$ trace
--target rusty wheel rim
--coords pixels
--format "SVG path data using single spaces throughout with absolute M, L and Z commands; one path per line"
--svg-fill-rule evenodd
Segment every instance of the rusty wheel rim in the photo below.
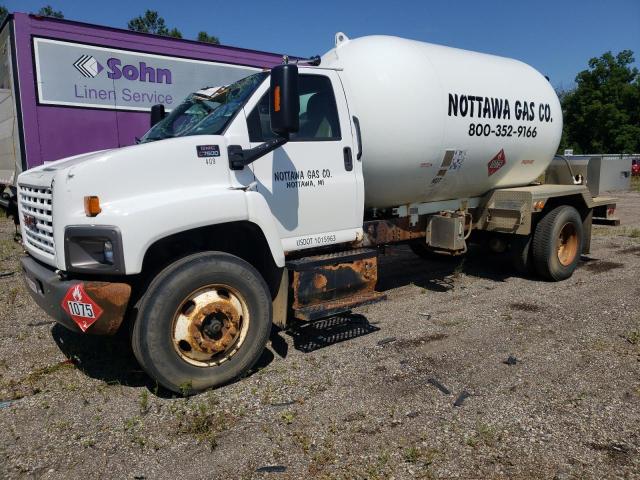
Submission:
M 557 241 L 557 255 L 560 262 L 563 266 L 569 266 L 574 260 L 578 251 L 578 235 L 576 227 L 573 223 L 566 223 L 560 231 Z
M 175 313 L 173 323 L 173 344 L 176 351 L 183 360 L 193 365 L 205 367 L 216 366 L 228 360 L 238 351 L 245 339 L 249 324 L 249 315 L 246 303 L 238 291 L 226 285 L 209 285 L 195 291 L 185 298 Z

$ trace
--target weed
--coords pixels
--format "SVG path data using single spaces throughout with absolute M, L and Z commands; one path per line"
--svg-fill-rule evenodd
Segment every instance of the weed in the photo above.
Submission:
M 19 248 L 17 243 L 10 239 L 0 239 L 0 260 L 4 260 L 9 258 L 13 254 L 18 251 Z
M 420 463 L 424 466 L 428 466 L 432 464 L 439 451 L 432 448 L 426 449 L 422 447 L 411 446 L 404 450 L 404 458 L 406 462 L 414 464 Z
M 82 441 L 81 444 L 84 448 L 87 448 L 92 447 L 96 445 L 96 440 L 92 438 L 87 438 Z
M 141 424 L 141 421 L 139 417 L 132 417 L 127 419 L 126 419 L 124 423 L 124 427 L 125 431 L 130 431 L 134 429 L 139 425 Z
M 303 432 L 299 431 L 293 432 L 293 437 L 296 442 L 300 446 L 302 450 L 305 454 L 309 452 L 311 444 L 311 438 Z
M 379 455 L 374 463 L 367 466 L 366 471 L 366 478 L 373 480 L 388 478 L 388 472 L 385 471 L 387 465 L 390 459 L 389 453 L 385 451 Z
M 294 420 L 296 415 L 295 412 L 291 411 L 286 411 L 281 413 L 281 419 L 285 424 L 289 425 L 289 424 L 293 423 Z
M 211 404 L 201 403 L 196 406 L 188 410 L 183 410 L 180 414 L 181 417 L 178 426 L 178 433 L 183 434 L 191 435 L 199 442 L 208 443 L 213 451 L 217 446 L 217 435 L 230 427 L 230 421 L 236 418 L 230 414 L 219 409 L 214 409 L 210 408 Z
M 465 441 L 466 444 L 474 448 L 481 443 L 489 447 L 493 447 L 497 444 L 501 437 L 500 436 L 494 427 L 483 423 L 478 423 L 476 426 L 476 430 L 474 436 L 468 437 Z
M 406 462 L 413 463 L 417 463 L 420 458 L 421 454 L 420 450 L 416 447 L 410 447 L 405 450 L 404 454 L 404 458 Z
M 179 389 L 180 393 L 183 397 L 187 397 L 193 393 L 193 386 L 191 381 L 187 381 L 179 385 Z
M 639 345 L 640 343 L 640 330 L 634 330 L 628 332 L 622 336 L 626 341 L 633 345 Z
M 46 376 L 65 369 L 70 368 L 75 368 L 75 365 L 71 361 L 67 360 L 51 365 L 40 368 L 32 372 L 26 377 L 25 382 L 32 384 L 36 382 L 42 378 Z
M 7 303 L 10 305 L 14 305 L 18 294 L 19 292 L 19 288 L 17 287 L 12 287 L 9 291 L 7 295 Z
M 591 341 L 588 343 L 590 349 L 595 351 L 602 352 L 606 351 L 608 350 L 610 346 L 608 342 L 604 339 L 600 338 L 596 338 Z
M 135 434 L 134 434 L 132 438 L 132 443 L 136 444 L 138 446 L 142 449 L 146 444 L 146 440 L 141 435 Z
M 473 448 L 475 448 L 478 444 L 478 440 L 476 436 L 470 436 L 465 439 L 465 444 Z
M 308 469 L 308 471 L 311 475 L 311 477 L 315 478 L 319 476 L 318 474 L 327 466 L 333 463 L 336 459 L 335 446 L 331 440 L 326 440 L 322 447 L 312 456 Z
M 143 390 L 140 395 L 139 401 L 140 411 L 142 415 L 145 415 L 149 410 L 149 397 L 148 392 L 147 390 Z
M 640 228 L 633 228 L 628 231 L 627 236 L 631 238 L 640 238 Z

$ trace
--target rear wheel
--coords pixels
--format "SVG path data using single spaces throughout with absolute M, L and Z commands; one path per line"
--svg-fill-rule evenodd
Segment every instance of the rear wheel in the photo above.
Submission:
M 266 284 L 258 272 L 249 264 L 240 258 L 221 252 L 206 252 L 186 257 L 167 267 L 151 284 L 143 300 L 133 329 L 132 342 L 133 351 L 142 367 L 159 383 L 174 392 L 191 393 L 226 383 L 243 374 L 258 360 L 266 344 L 271 326 L 271 300 Z
M 560 206 L 546 214 L 537 225 L 533 238 L 533 262 L 538 274 L 547 279 L 557 281 L 566 279 L 572 275 L 578 263 L 584 240 L 583 235 L 582 220 L 577 210 L 570 206 Z

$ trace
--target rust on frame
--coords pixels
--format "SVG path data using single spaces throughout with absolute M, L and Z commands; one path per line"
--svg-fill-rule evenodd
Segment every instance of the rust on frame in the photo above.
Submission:
M 364 222 L 363 228 L 364 234 L 363 239 L 355 246 L 360 246 L 369 247 L 400 242 L 425 237 L 427 225 L 427 216 L 421 216 L 415 225 L 411 225 L 409 217 L 387 219 L 385 220 L 376 220 Z
M 344 298 L 346 303 L 352 301 L 352 296 L 374 291 L 377 278 L 377 252 L 373 250 L 366 250 L 362 249 L 336 254 L 319 255 L 308 259 L 303 258 L 289 263 L 288 267 L 292 270 L 292 308 L 295 310 L 317 304 L 328 302 L 338 302 Z

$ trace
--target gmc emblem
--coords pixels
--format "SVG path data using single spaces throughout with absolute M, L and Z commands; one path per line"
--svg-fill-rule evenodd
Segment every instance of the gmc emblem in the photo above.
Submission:
M 23 215 L 23 220 L 25 227 L 31 230 L 35 230 L 37 227 L 37 222 L 35 217 L 31 215 Z

